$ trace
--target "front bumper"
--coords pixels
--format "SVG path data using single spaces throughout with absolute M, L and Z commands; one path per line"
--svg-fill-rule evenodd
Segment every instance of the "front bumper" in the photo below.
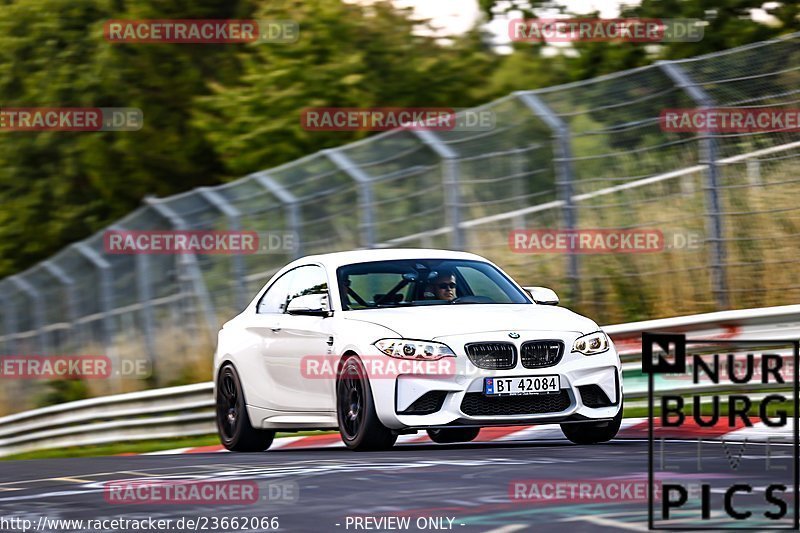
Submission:
M 621 410 L 622 382 L 619 358 L 612 344 L 606 353 L 590 356 L 569 352 L 579 333 L 575 332 L 524 331 L 518 339 L 510 340 L 506 331 L 445 337 L 434 339 L 448 345 L 457 354 L 455 372 L 448 375 L 399 375 L 392 379 L 370 379 L 377 415 L 383 424 L 392 429 L 449 427 L 447 426 L 485 426 L 610 420 Z M 513 368 L 502 370 L 487 370 L 476 367 L 467 356 L 464 345 L 474 342 L 513 342 L 519 354 L 522 343 L 532 340 L 561 340 L 565 347 L 563 356 L 557 364 L 543 368 L 524 368 L 519 356 Z M 488 397 L 483 394 L 484 377 L 542 376 L 555 374 L 559 376 L 561 389 L 558 394 L 542 394 L 518 396 Z

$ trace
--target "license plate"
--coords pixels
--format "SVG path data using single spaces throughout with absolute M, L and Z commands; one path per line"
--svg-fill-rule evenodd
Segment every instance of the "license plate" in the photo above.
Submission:
M 543 375 L 539 376 L 525 376 L 484 378 L 484 394 L 489 396 L 516 395 L 547 394 L 560 392 L 560 377 L 557 375 Z

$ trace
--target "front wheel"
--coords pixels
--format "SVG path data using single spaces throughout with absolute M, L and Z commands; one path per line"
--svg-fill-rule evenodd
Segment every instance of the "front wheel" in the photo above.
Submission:
M 252 427 L 247 411 L 242 387 L 238 374 L 233 366 L 229 364 L 221 369 L 217 383 L 216 392 L 216 419 L 219 437 L 224 447 L 230 451 L 239 452 L 253 452 L 264 451 L 270 447 L 275 435 L 275 431 L 257 429 Z
M 567 439 L 576 444 L 595 444 L 609 441 L 617 435 L 621 424 L 623 410 L 621 407 L 619 412 L 611 421 L 594 423 L 590 422 L 572 423 L 561 424 L 561 428 Z
M 480 428 L 469 428 L 455 428 L 433 429 L 426 430 L 429 436 L 433 442 L 441 444 L 446 444 L 462 442 L 468 442 L 474 440 L 478 435 L 480 431 Z
M 381 423 L 377 416 L 367 374 L 358 356 L 351 356 L 342 362 L 337 380 L 337 419 L 342 440 L 348 448 L 357 451 L 382 450 L 391 448 L 397 439 L 397 435 Z

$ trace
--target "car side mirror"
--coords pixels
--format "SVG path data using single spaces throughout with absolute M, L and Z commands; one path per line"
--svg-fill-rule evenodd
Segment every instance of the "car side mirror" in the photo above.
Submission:
M 523 287 L 537 304 L 544 305 L 558 305 L 560 300 L 557 294 L 551 289 L 544 287 L 532 286 L 530 287 Z
M 287 313 L 291 315 L 303 315 L 327 317 L 333 315 L 329 308 L 328 298 L 328 294 L 310 294 L 296 297 L 290 301 L 287 307 Z

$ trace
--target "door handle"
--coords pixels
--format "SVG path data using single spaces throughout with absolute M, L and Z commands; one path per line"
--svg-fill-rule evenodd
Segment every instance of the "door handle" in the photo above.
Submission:
M 281 328 L 279 327 L 275 328 L 270 328 L 272 332 L 277 332 L 281 331 Z

